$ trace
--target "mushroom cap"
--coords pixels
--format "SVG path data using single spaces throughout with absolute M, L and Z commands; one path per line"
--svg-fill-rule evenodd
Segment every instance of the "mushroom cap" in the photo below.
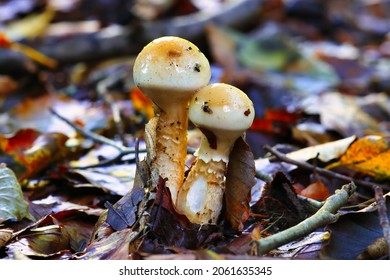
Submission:
M 210 81 L 211 73 L 209 61 L 196 45 L 182 38 L 173 36 L 166 36 L 154 40 L 144 47 L 135 60 L 133 71 L 133 76 L 135 84 L 151 99 L 160 107 L 163 109 L 165 102 L 171 103 L 177 100 L 188 101 L 195 91 L 204 86 Z
M 236 87 L 222 83 L 215 83 L 204 87 L 195 94 L 190 102 L 189 111 L 189 119 L 199 128 L 204 132 L 205 130 L 213 133 L 217 137 L 231 139 L 235 139 L 237 138 L 250 127 L 254 119 L 255 112 L 253 103 L 245 93 Z

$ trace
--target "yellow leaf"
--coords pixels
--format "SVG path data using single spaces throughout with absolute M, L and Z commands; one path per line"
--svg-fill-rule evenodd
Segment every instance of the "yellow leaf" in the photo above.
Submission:
M 54 17 L 55 11 L 53 7 L 48 6 L 42 13 L 36 14 L 32 14 L 25 17 L 23 19 L 12 22 L 5 27 L 4 32 L 6 36 L 12 40 L 18 40 L 27 38 L 30 39 L 40 36 L 45 32 L 48 26 Z
M 337 166 L 344 166 L 355 171 L 363 173 L 374 177 L 378 179 L 383 179 L 390 178 L 390 153 L 389 142 L 387 138 L 378 136 L 367 136 L 358 139 L 350 145 L 346 151 L 341 157 L 339 161 L 327 167 L 329 168 Z

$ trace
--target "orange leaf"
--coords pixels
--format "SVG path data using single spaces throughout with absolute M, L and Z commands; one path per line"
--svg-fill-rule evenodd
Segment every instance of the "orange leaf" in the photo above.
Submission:
M 0 32 L 0 47 L 5 48 L 9 48 L 11 44 L 11 42 L 7 37 L 5 34 Z
M 12 153 L 16 153 L 14 152 L 19 151 L 30 147 L 35 140 L 37 139 L 40 134 L 38 131 L 31 129 L 22 129 L 10 136 L 6 136 L 0 135 L 0 149 L 5 152 Z
M 327 187 L 319 180 L 316 181 L 308 186 L 300 192 L 300 195 L 313 199 L 322 201 L 327 199 L 330 195 L 330 193 Z
M 0 162 L 6 163 L 15 173 L 18 179 L 21 180 L 28 178 L 32 176 L 46 168 L 51 164 L 65 157 L 67 150 L 65 147 L 65 142 L 67 141 L 68 137 L 60 133 L 41 134 L 35 130 L 31 129 L 25 129 L 19 131 L 10 137 L 2 136 L 0 134 Z
M 148 98 L 137 88 L 133 88 L 130 93 L 130 97 L 132 101 L 134 108 L 138 111 L 145 114 L 149 120 L 150 119 L 154 116 L 153 104 L 152 101 Z
M 390 171 L 389 167 L 390 163 L 390 153 L 389 142 L 387 138 L 378 136 L 366 136 L 358 139 L 350 145 L 346 151 L 341 157 L 339 161 L 327 167 L 328 169 L 340 165 L 361 173 L 380 179 L 385 179 L 390 178 Z

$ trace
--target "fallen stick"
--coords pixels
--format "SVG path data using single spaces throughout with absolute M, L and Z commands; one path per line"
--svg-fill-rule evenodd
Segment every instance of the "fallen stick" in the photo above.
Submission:
M 265 254 L 274 249 L 280 246 L 288 243 L 305 236 L 313 231 L 337 220 L 338 216 L 336 213 L 348 200 L 350 196 L 356 189 L 356 185 L 352 182 L 335 191 L 335 194 L 327 198 L 322 206 L 315 214 L 296 225 L 285 230 L 259 240 L 254 242 L 255 249 L 258 256 Z

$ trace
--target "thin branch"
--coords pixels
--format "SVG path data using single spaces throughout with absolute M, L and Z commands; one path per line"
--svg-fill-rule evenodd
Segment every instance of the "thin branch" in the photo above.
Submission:
M 356 189 L 356 185 L 352 182 L 335 191 L 335 194 L 327 198 L 322 206 L 315 214 L 296 225 L 285 230 L 259 240 L 254 243 L 258 255 L 262 255 L 282 245 L 293 241 L 299 238 L 303 237 L 319 228 L 336 221 L 338 217 L 336 213 L 348 200 L 350 196 Z
M 323 206 L 324 202 L 318 201 L 314 199 L 309 198 L 301 195 L 297 195 L 298 199 L 303 202 L 317 210 L 321 208 Z
M 316 170 L 316 172 L 322 175 L 348 182 L 353 182 L 358 185 L 365 187 L 372 188 L 376 185 L 380 186 L 382 189 L 386 190 L 390 190 L 390 187 L 387 185 L 380 185 L 370 182 L 368 182 L 360 180 L 338 173 L 318 167 L 314 167 L 313 165 L 306 162 L 300 162 L 287 157 L 286 155 L 267 145 L 263 148 L 268 151 L 281 161 L 292 164 L 304 169 L 311 170 Z
M 50 111 L 51 113 L 69 125 L 79 133 L 86 138 L 88 138 L 100 143 L 109 145 L 115 148 L 121 152 L 129 154 L 131 153 L 135 153 L 135 149 L 133 148 L 126 147 L 110 139 L 90 131 L 84 129 L 78 126 L 64 117 L 62 116 L 53 109 L 51 107 Z
M 387 209 L 385 201 L 383 194 L 382 188 L 378 186 L 374 186 L 375 198 L 377 206 L 378 216 L 379 214 L 379 222 L 382 228 L 384 238 L 387 245 L 388 250 L 389 254 L 389 259 L 390 257 L 390 226 L 389 219 L 387 213 Z

